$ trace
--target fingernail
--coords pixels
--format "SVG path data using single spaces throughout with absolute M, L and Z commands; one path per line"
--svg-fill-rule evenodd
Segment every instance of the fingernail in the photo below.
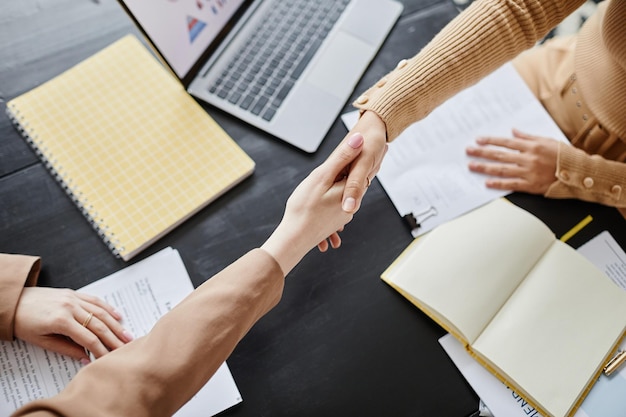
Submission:
M 80 361 L 83 366 L 85 366 L 91 363 L 91 361 L 90 360 L 86 358 L 82 358 Z
M 363 143 L 364 140 L 362 135 L 360 133 L 356 133 L 350 137 L 347 142 L 349 146 L 350 146 L 355 149 L 359 148 Z
M 351 212 L 355 209 L 356 205 L 356 201 L 354 198 L 350 197 L 349 197 L 345 199 L 342 205 L 343 210 L 347 212 Z
M 133 340 L 135 338 L 126 330 L 124 330 L 123 333 L 123 335 L 127 342 L 129 342 Z

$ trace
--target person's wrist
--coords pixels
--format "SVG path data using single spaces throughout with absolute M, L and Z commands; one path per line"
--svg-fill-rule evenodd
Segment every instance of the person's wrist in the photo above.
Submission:
M 367 110 L 361 115 L 360 120 L 362 124 L 364 124 L 366 132 L 361 132 L 368 138 L 384 138 L 387 142 L 387 136 L 386 125 L 382 118 L 378 114 L 371 110 Z
M 261 247 L 261 248 L 276 260 L 285 276 L 294 268 L 312 247 L 308 247 L 303 241 L 292 234 L 294 233 L 287 230 L 285 225 L 281 223 Z

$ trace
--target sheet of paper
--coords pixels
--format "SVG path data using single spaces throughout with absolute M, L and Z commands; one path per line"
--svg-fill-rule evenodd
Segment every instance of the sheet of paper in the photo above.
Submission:
M 441 345 L 470 384 L 495 417 L 543 417 L 522 398 L 503 384 L 469 355 L 464 348 L 455 338 L 448 334 L 440 339 Z M 626 368 L 622 367 L 619 371 L 608 377 L 602 374 L 584 401 L 574 417 L 623 417 L 626 413 L 626 398 L 623 394 L 626 390 Z M 626 290 L 626 254 L 609 233 L 605 231 L 577 249 L 595 265 L 604 272 L 622 289 Z M 626 350 L 626 341 L 622 341 L 620 348 Z
M 494 417 L 490 410 L 488 408 L 481 399 L 479 402 L 478 416 L 481 417 Z
M 377 177 L 401 216 L 411 213 L 423 224 L 420 228 L 412 232 L 413 236 L 421 235 L 440 224 L 508 193 L 486 188 L 484 184 L 486 176 L 469 172 L 468 165 L 470 159 L 465 153 L 465 147 L 475 143 L 476 138 L 483 135 L 511 137 L 512 127 L 530 133 L 568 142 L 563 134 L 517 73 L 510 62 L 494 72 L 475 85 L 459 93 L 434 110 L 429 116 L 407 128 L 390 146 Z M 358 111 L 341 115 L 345 125 L 350 128 L 356 124 Z M 426 213 L 435 208 L 437 215 L 428 217 Z
M 582 254 L 607 275 L 617 285 L 626 291 L 626 254 L 608 231 L 604 231 L 594 238 L 584 244 L 577 249 Z
M 166 248 L 146 259 L 82 288 L 78 291 L 98 296 L 116 308 L 124 318 L 122 324 L 136 337 L 145 335 L 162 315 L 170 310 L 192 291 L 193 287 L 181 258 L 177 251 L 171 248 Z M 0 342 L 0 415 L 7 415 L 22 405 L 35 399 L 53 396 L 61 391 L 82 366 L 78 361 L 37 347 L 18 340 L 11 342 Z M 175 415 L 179 417 L 202 415 L 210 416 L 218 413 L 242 401 L 241 396 L 225 362 L 203 389 Z

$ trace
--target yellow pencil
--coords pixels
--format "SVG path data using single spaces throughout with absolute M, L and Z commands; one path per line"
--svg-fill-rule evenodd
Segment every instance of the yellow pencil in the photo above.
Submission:
M 568 240 L 577 233 L 584 227 L 592 221 L 593 219 L 591 215 L 588 215 L 560 238 L 561 241 L 565 242 Z

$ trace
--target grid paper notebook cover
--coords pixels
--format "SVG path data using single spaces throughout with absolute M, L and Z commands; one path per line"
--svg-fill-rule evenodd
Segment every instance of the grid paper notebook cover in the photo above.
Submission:
M 148 51 L 134 36 L 128 35 L 52 80 L 8 102 L 7 112 L 17 127 L 114 253 L 127 260 L 181 223 L 253 172 L 254 162 L 187 93 L 182 86 Z

